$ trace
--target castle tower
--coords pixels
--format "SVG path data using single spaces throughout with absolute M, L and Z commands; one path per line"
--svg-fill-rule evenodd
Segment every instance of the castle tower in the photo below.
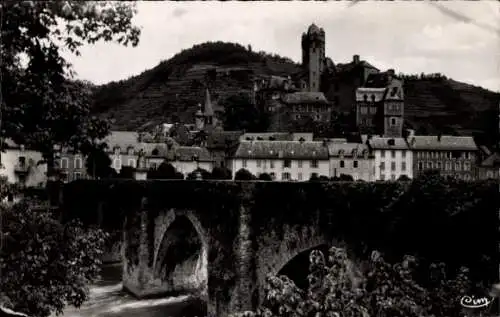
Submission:
M 402 136 L 404 121 L 404 98 L 403 81 L 399 79 L 395 78 L 395 73 L 393 69 L 387 70 L 388 84 L 384 104 L 384 112 L 383 110 L 384 118 L 384 136 L 389 137 L 400 137 Z
M 320 92 L 320 82 L 321 74 L 323 73 L 325 64 L 325 34 L 324 30 L 313 23 L 308 29 L 307 33 L 303 33 L 302 38 L 302 63 L 304 68 L 307 72 L 307 90 L 311 92 Z
M 197 112 L 195 114 L 195 125 L 197 130 L 199 131 L 203 130 L 205 122 L 205 117 L 202 110 L 202 106 L 201 103 L 199 103 Z
M 214 112 L 211 100 L 210 95 L 208 88 L 207 88 L 205 92 L 205 103 L 204 108 L 205 124 L 208 125 L 215 125 L 216 122 L 214 122 Z

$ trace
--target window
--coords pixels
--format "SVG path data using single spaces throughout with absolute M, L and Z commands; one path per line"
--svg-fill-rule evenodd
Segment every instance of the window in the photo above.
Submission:
M 392 181 L 396 180 L 396 175 L 395 174 L 391 174 L 391 180 L 394 180 Z
M 461 166 L 460 162 L 456 162 L 455 165 L 455 170 L 461 170 Z
M 402 171 L 406 171 L 406 162 L 401 162 L 401 169 Z
M 453 158 L 452 157 L 452 153 L 450 152 L 445 153 L 448 154 L 445 156 L 449 159 Z
M 402 158 L 406 158 L 406 150 L 402 150 L 401 153 Z
M 447 170 L 451 170 L 451 163 L 449 162 L 445 162 L 445 169 Z
M 74 180 L 77 180 L 82 178 L 82 174 L 79 172 L 75 172 L 74 175 Z
M 291 173 L 285 172 L 283 173 L 282 174 L 282 180 L 286 180 L 287 181 L 291 179 L 290 174 Z
M 432 169 L 432 162 L 431 161 L 427 161 L 427 169 Z
M 391 125 L 394 126 L 396 125 L 396 119 L 395 118 L 391 118 Z
M 159 155 L 159 150 L 158 149 L 154 149 L 152 152 L 152 155 L 155 156 Z
M 381 152 L 381 157 L 384 158 L 385 158 L 385 152 L 383 149 Z
M 372 114 L 376 114 L 377 110 L 377 108 L 375 107 L 370 107 L 370 113 Z
M 493 171 L 489 170 L 488 170 L 486 174 L 486 177 L 489 179 L 494 178 L 494 174 Z
M 244 159 L 242 161 L 242 166 L 243 168 L 247 168 L 247 161 L 248 160 Z
M 464 169 L 466 171 L 470 171 L 471 167 L 470 162 L 464 162 L 463 170 Z
M 439 169 L 443 168 L 442 167 L 442 163 L 441 162 L 437 162 L 436 164 L 436 168 Z
M 156 169 L 157 168 L 157 164 L 153 162 L 153 163 L 150 164 L 150 168 L 152 169 Z
M 20 166 L 25 166 L 26 164 L 26 157 L 22 156 L 21 155 L 18 159 L 18 162 Z
M 365 93 L 363 96 L 363 100 L 366 102 L 368 99 L 368 97 Z
M 66 158 L 62 158 L 61 161 L 61 168 L 64 169 L 68 169 L 68 159 Z
M 273 169 L 274 167 L 274 160 L 270 160 L 270 168 Z
M 353 161 L 353 168 L 358 168 L 358 161 L 354 160 L 356 161 Z
M 298 168 L 302 168 L 302 160 L 298 160 Z
M 395 150 L 391 150 L 391 157 L 394 158 L 396 157 L 396 153 Z
M 419 170 L 423 170 L 423 162 L 418 162 L 418 168 Z
M 375 95 L 372 94 L 370 97 L 372 102 L 375 102 Z
M 360 113 L 362 114 L 366 114 L 367 112 L 367 107 L 363 106 L 360 106 Z
M 340 162 L 340 168 L 344 168 L 345 167 L 345 163 L 342 159 Z
M 299 172 L 298 175 L 298 180 L 301 181 L 302 181 L 303 177 L 301 172 Z
M 289 159 L 285 159 L 283 162 L 283 168 L 290 168 L 291 166 L 291 160 Z
M 380 168 L 381 172 L 383 170 L 385 170 L 385 162 L 381 162 L 380 164 Z
M 135 159 L 128 159 L 128 166 L 134 167 L 136 166 L 136 162 Z
M 380 177 L 380 178 L 383 182 L 385 179 L 385 174 L 381 174 Z
M 261 160 L 256 160 L 256 164 L 258 168 L 259 167 L 260 169 L 261 165 Z
M 396 162 L 391 162 L 391 171 L 395 171 L 396 169 Z
M 81 169 L 82 167 L 82 159 L 78 157 L 76 159 L 75 157 L 74 166 L 75 164 L 75 169 Z
M 318 160 L 311 160 L 310 164 L 311 168 L 318 168 Z

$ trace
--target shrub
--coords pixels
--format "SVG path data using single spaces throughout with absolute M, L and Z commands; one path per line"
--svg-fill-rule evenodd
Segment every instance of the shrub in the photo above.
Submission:
M 374 251 L 371 257 L 362 270 L 356 270 L 356 266 L 348 258 L 345 250 L 341 248 L 331 247 L 328 261 L 322 252 L 317 250 L 311 252 L 308 278 L 309 286 L 307 290 L 303 290 L 297 287 L 291 279 L 285 276 L 268 276 L 266 280 L 265 297 L 263 305 L 255 312 L 236 313 L 231 316 L 248 316 L 347 316 L 351 317 L 386 316 L 416 317 L 429 316 L 461 316 L 459 298 L 465 294 L 469 288 L 470 282 L 467 276 L 467 269 L 463 268 L 453 279 L 448 279 L 443 272 L 444 265 L 432 265 L 427 277 L 433 281 L 433 286 L 425 288 L 418 282 L 416 276 L 419 265 L 415 258 L 406 255 L 400 263 L 390 264 L 384 260 L 379 252 Z
M 247 170 L 243 168 L 239 170 L 238 170 L 235 175 L 235 180 L 255 180 L 256 178 L 252 173 Z
M 266 173 L 261 173 L 258 178 L 259 180 L 266 181 L 272 181 L 272 178 L 270 174 Z
M 228 168 L 222 167 L 214 167 L 211 174 L 211 179 L 216 180 L 228 180 L 232 179 L 232 172 Z

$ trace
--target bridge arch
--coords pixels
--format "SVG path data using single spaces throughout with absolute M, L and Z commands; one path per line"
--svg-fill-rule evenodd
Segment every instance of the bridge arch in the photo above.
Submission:
M 174 292 L 187 292 L 206 293 L 207 289 L 208 275 L 208 237 L 206 232 L 199 220 L 191 210 L 175 210 L 171 209 L 163 212 L 155 219 L 155 245 L 152 270 L 153 278 L 157 283 L 161 284 L 166 293 Z

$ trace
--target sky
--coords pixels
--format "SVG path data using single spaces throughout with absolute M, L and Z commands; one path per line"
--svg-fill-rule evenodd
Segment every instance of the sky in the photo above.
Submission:
M 482 1 L 440 1 L 437 5 L 424 1 L 360 1 L 354 5 L 349 1 L 301 2 L 138 2 L 134 24 L 142 29 L 138 47 L 125 47 L 110 43 L 99 43 L 83 47 L 79 57 L 71 55 L 67 58 L 74 66 L 78 78 L 101 84 L 127 78 L 152 68 L 182 50 L 207 41 L 235 42 L 245 46 L 251 45 L 253 50 L 279 54 L 299 62 L 301 58 L 300 36 L 313 22 L 326 31 L 326 55 L 336 63 L 347 63 L 356 54 L 381 70 L 393 68 L 398 72 L 409 73 L 442 73 L 451 78 L 500 92 L 500 2 L 486 0 Z

